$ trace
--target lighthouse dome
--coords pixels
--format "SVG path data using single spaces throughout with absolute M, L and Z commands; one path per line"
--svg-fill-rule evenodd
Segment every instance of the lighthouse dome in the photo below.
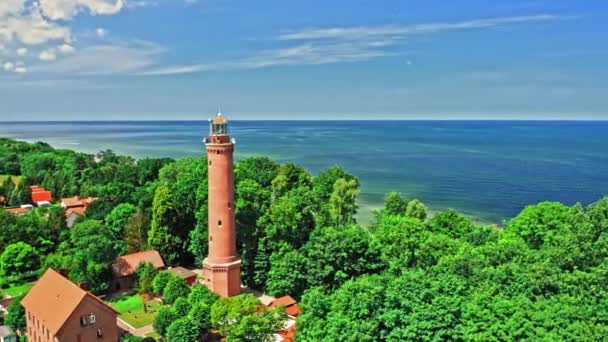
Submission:
M 213 124 L 223 124 L 227 123 L 227 121 L 225 117 L 220 113 L 219 112 L 213 120 Z

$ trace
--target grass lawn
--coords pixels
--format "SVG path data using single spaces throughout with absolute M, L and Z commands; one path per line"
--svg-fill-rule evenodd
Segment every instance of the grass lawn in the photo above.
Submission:
M 160 302 L 153 300 L 147 302 L 148 311 L 144 313 L 144 307 L 142 299 L 139 295 L 126 296 L 119 298 L 110 301 L 110 305 L 120 313 L 119 317 L 135 328 L 140 328 L 152 324 L 155 317 L 159 309 L 163 306 Z
M 30 290 L 33 287 L 34 283 L 33 281 L 32 283 L 28 283 L 19 285 L 14 285 L 8 288 L 4 289 L 0 289 L 0 293 L 3 294 L 10 296 L 18 296 L 23 294 Z
M 21 176 L 16 176 L 4 175 L 0 175 L 0 182 L 4 182 L 10 176 L 13 181 L 13 183 L 18 184 L 21 180 Z

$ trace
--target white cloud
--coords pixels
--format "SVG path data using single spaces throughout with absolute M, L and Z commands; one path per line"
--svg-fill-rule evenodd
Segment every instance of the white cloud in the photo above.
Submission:
M 97 36 L 101 38 L 106 37 L 109 33 L 110 32 L 106 29 L 102 28 L 97 28 L 95 32 L 96 32 Z
M 539 15 L 523 16 L 503 17 L 484 19 L 476 19 L 467 21 L 442 23 L 441 22 L 433 23 L 406 25 L 394 25 L 347 27 L 321 28 L 308 29 L 300 31 L 288 33 L 278 36 L 279 40 L 308 40 L 327 39 L 356 40 L 383 37 L 393 37 L 397 38 L 409 35 L 433 33 L 452 30 L 476 29 L 493 27 L 503 25 L 519 23 L 548 21 L 561 19 L 559 16 L 544 14 Z
M 127 8 L 132 9 L 147 7 L 159 6 L 158 5 L 158 1 L 144 0 L 125 0 L 126 4 L 125 4 Z
M 403 43 L 407 36 L 437 33 L 442 31 L 489 28 L 502 25 L 557 20 L 562 18 L 552 15 L 541 14 L 541 15 L 507 17 L 484 19 L 476 19 L 467 21 L 439 23 L 428 23 L 408 25 L 394 25 L 326 28 L 307 29 L 278 36 L 275 40 L 287 42 L 296 42 L 297 45 L 276 49 L 261 51 L 251 56 L 224 62 L 207 64 L 177 65 L 149 70 L 138 73 L 142 75 L 162 75 L 182 73 L 191 73 L 215 70 L 252 69 L 277 66 L 302 65 L 317 65 L 335 63 L 343 63 L 367 61 L 376 58 L 395 55 L 391 48 Z M 412 66 L 412 60 L 405 60 L 405 65 Z
M 16 51 L 18 56 L 23 56 L 27 55 L 28 51 L 28 49 L 26 48 L 18 48 Z
M 20 13 L 23 9 L 25 2 L 25 0 L 1 0 L 0 3 L 0 18 L 10 15 L 14 15 Z
M 51 49 L 50 49 L 42 51 L 39 55 L 38 58 L 43 61 L 53 61 L 56 59 L 56 55 L 55 52 Z
M 71 54 L 75 52 L 75 48 L 71 45 L 67 44 L 62 44 L 57 48 L 60 53 L 65 54 Z
M 171 66 L 154 69 L 147 70 L 142 72 L 138 72 L 137 75 L 148 76 L 155 76 L 170 75 L 185 74 L 192 73 L 201 72 L 213 69 L 214 67 L 202 64 L 196 65 L 181 65 Z
M 67 41 L 71 40 L 71 34 L 69 29 L 47 20 L 35 9 L 31 13 L 21 16 L 12 16 L 4 19 L 0 19 L 0 41 L 11 42 L 16 38 L 22 43 L 28 45 L 38 45 L 53 40 L 63 40 Z
M 75 53 L 58 60 L 31 68 L 32 71 L 43 73 L 63 74 L 74 75 L 103 75 L 125 73 L 134 73 L 151 67 L 157 64 L 157 58 L 164 50 L 155 44 L 143 41 L 132 41 L 134 42 L 123 43 L 115 45 L 98 45 L 81 48 Z
M 2 66 L 5 71 L 10 71 L 14 70 L 15 66 L 14 63 L 9 62 L 5 62 Z
M 22 66 L 17 66 L 19 67 L 15 67 L 14 72 L 17 73 L 25 73 L 29 70 L 26 67 Z
M 53 20 L 69 20 L 82 11 L 87 11 L 92 15 L 111 15 L 120 12 L 124 6 L 124 0 L 40 0 L 40 7 L 45 16 Z

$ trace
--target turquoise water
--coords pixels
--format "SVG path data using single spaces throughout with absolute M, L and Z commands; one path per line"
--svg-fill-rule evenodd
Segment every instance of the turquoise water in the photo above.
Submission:
M 608 194 L 608 122 L 485 121 L 231 121 L 231 135 L 237 140 L 236 159 L 256 155 L 265 155 L 282 162 L 294 162 L 304 166 L 314 173 L 333 165 L 340 165 L 361 179 L 360 220 L 367 221 L 373 208 L 380 206 L 385 193 L 396 190 L 411 198 L 419 198 L 434 210 L 453 208 L 481 221 L 498 223 L 516 214 L 527 204 L 545 200 L 588 204 Z M 202 156 L 204 152 L 201 140 L 208 130 L 207 121 L 143 122 L 72 122 L 0 123 L 0 135 L 28 141 L 45 141 L 59 148 L 67 148 L 88 152 L 110 149 L 137 157 L 167 157 Z

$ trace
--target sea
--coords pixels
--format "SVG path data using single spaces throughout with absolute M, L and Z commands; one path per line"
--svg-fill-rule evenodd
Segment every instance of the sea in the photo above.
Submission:
M 370 221 L 373 210 L 381 207 L 386 193 L 396 191 L 411 199 L 418 198 L 426 204 L 431 212 L 452 208 L 481 223 L 502 224 L 519 213 L 526 205 L 544 201 L 558 201 L 568 205 L 579 203 L 586 205 L 608 195 L 608 121 L 369 121 L 230 121 L 230 135 L 236 139 L 235 159 L 255 156 L 267 156 L 279 162 L 292 162 L 302 165 L 314 174 L 337 164 L 361 180 L 358 220 L 364 224 Z M 85 122 L 0 122 L 0 136 L 32 142 L 45 141 L 57 148 L 65 148 L 91 153 L 107 149 L 137 157 L 201 157 L 206 153 L 201 139 L 208 134 L 208 121 L 89 121 Z

